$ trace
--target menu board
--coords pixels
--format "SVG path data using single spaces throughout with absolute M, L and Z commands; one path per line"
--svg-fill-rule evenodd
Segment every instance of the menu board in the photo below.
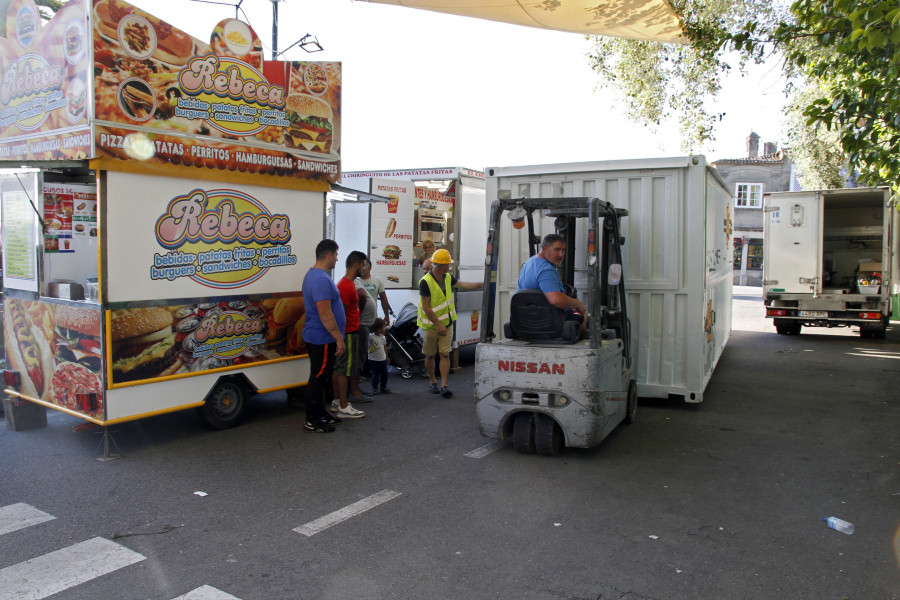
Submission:
M 44 253 L 61 253 L 74 252 L 73 237 L 97 237 L 97 201 L 96 188 L 92 186 L 64 184 L 45 184 L 43 188 L 44 204 L 43 216 L 44 226 Z
M 415 184 L 410 181 L 372 179 L 372 193 L 383 196 L 387 196 L 390 200 L 387 204 L 379 203 L 373 206 L 371 220 L 371 240 L 373 249 L 371 253 L 372 273 L 385 281 L 385 288 L 410 288 L 412 284 L 412 267 L 416 258 L 413 254 L 413 241 Z
M 21 181 L 12 176 L 4 178 L 2 189 L 3 242 L 3 274 L 5 287 L 33 291 L 37 291 L 36 232 L 36 215 L 29 194 L 24 185 L 30 189 L 34 187 L 34 175 L 20 175 Z

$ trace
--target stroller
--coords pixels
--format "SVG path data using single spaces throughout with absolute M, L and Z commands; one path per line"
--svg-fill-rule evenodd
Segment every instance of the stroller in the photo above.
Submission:
M 401 308 L 394 321 L 386 332 L 387 345 L 386 350 L 392 366 L 397 366 L 403 379 L 411 379 L 415 373 L 426 375 L 422 342 L 417 334 L 418 328 L 417 321 L 418 307 L 412 303 L 407 303 Z

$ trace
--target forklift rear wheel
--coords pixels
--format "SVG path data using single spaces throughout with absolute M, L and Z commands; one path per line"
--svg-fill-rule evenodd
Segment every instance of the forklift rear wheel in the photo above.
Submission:
M 535 414 L 535 446 L 537 454 L 544 456 L 556 456 L 560 454 L 563 448 L 563 437 L 562 432 L 558 424 L 550 417 L 544 414 Z
M 247 393 L 243 386 L 233 381 L 221 381 L 216 387 L 199 410 L 202 418 L 207 425 L 215 429 L 226 429 L 236 426 L 242 419 L 247 407 Z
M 626 408 L 626 412 L 624 420 L 625 424 L 633 424 L 636 419 L 637 399 L 638 399 L 636 387 L 636 383 L 633 379 L 629 384 L 627 395 Z
M 518 452 L 526 454 L 534 454 L 536 451 L 535 443 L 534 420 L 534 413 L 528 412 L 520 412 L 515 415 L 513 437 L 514 447 Z

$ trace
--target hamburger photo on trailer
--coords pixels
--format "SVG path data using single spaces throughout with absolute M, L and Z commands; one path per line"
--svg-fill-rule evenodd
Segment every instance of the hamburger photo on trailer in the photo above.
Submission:
M 55 336 L 56 360 L 57 364 L 68 362 L 80 364 L 94 372 L 99 372 L 101 366 L 100 315 L 99 311 L 77 308 L 64 305 L 55 306 L 54 316 L 55 320 Z
M 304 94 L 296 94 L 288 96 L 285 109 L 287 118 L 290 124 L 285 133 L 285 143 L 287 147 L 301 150 L 325 153 L 330 153 L 333 141 L 333 112 L 328 103 L 316 97 Z
M 394 245 L 388 245 L 384 247 L 382 254 L 385 259 L 395 260 L 400 258 L 402 251 L 398 246 Z
M 182 366 L 172 325 L 173 318 L 170 312 L 162 308 L 141 308 L 137 309 L 124 309 L 112 311 L 111 332 L 113 371 L 113 383 L 119 383 L 165 376 L 173 374 Z

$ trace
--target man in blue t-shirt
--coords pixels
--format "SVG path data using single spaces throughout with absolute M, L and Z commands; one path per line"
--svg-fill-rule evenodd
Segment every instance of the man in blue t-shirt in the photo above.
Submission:
M 340 419 L 329 414 L 325 409 L 325 395 L 327 386 L 331 386 L 335 357 L 345 353 L 345 347 L 343 334 L 346 322 L 345 313 L 339 292 L 330 274 L 337 262 L 338 246 L 332 239 L 321 240 L 316 249 L 316 262 L 303 279 L 302 289 L 305 311 L 305 320 L 302 335 L 309 351 L 310 371 L 306 400 L 306 418 L 304 429 L 314 432 L 332 432 Z
M 561 234 L 550 233 L 543 238 L 540 252 L 526 261 L 521 269 L 516 289 L 541 289 L 550 304 L 564 310 L 573 310 L 587 316 L 587 308 L 579 299 L 570 297 L 566 294 L 557 269 L 565 257 L 565 239 Z

